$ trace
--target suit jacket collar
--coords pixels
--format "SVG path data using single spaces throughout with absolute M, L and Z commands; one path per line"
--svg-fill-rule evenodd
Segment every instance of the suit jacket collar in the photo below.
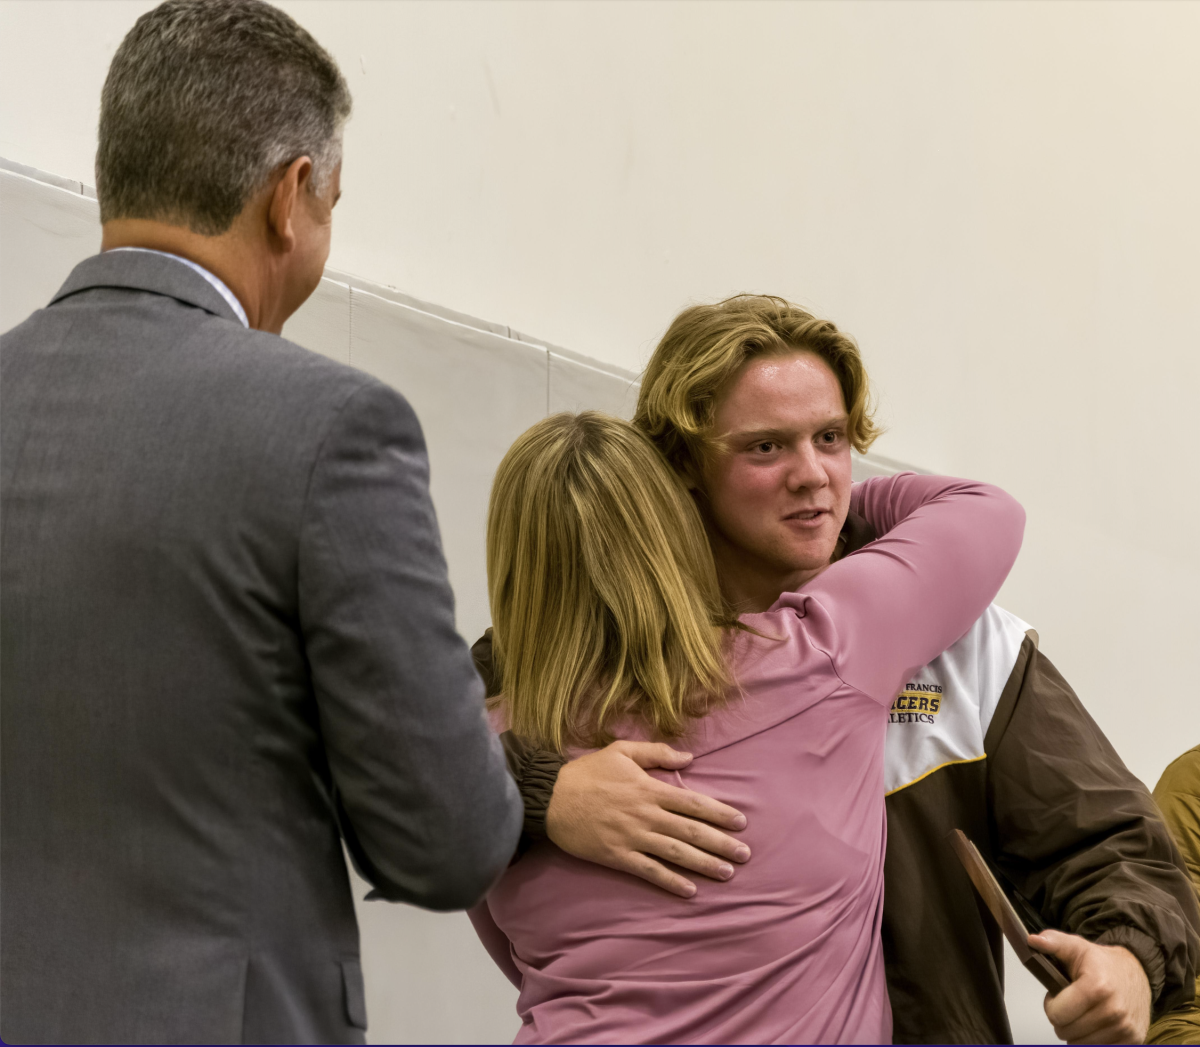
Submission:
M 138 251 L 109 251 L 92 256 L 77 265 L 50 304 L 92 288 L 124 288 L 164 295 L 241 325 L 241 321 L 215 288 L 199 274 L 175 259 Z

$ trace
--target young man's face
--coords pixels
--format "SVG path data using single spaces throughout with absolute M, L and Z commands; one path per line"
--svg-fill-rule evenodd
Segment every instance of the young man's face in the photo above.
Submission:
M 724 590 L 739 610 L 765 610 L 782 592 L 798 587 L 829 564 L 848 511 L 851 483 L 851 450 L 847 433 L 848 418 L 840 385 L 829 366 L 816 355 L 802 350 L 788 355 L 756 358 L 744 366 L 717 404 L 714 429 L 717 447 L 705 463 L 701 501 Z

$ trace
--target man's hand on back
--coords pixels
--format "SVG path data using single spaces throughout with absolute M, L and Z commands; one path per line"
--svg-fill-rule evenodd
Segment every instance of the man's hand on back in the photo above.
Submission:
M 1139 1044 L 1144 1042 L 1149 1027 L 1151 998 L 1149 982 L 1139 960 L 1124 947 L 1095 944 L 1079 936 L 1049 930 L 1029 938 L 1030 945 L 1056 958 L 1066 966 L 1072 983 L 1055 996 L 1046 996 L 1045 1011 L 1059 1037 L 1070 1044 Z
M 546 816 L 547 835 L 557 846 L 576 857 L 637 876 L 685 899 L 695 894 L 695 884 L 667 867 L 662 860 L 717 880 L 728 880 L 734 873 L 732 862 L 744 862 L 750 858 L 750 848 L 713 826 L 736 831 L 745 827 L 746 819 L 735 809 L 696 792 L 669 785 L 646 774 L 645 768 L 681 769 L 690 763 L 691 756 L 660 743 L 617 741 L 603 749 L 565 764 L 558 776 Z

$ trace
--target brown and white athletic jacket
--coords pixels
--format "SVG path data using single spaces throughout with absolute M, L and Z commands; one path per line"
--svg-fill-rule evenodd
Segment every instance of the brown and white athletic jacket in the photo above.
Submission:
M 1002 940 L 945 840 L 953 828 L 961 828 L 979 845 L 1003 879 L 1031 930 L 1052 926 L 1102 943 L 1125 946 L 1140 959 L 1151 983 L 1156 1013 L 1177 1005 L 1188 998 L 1200 955 L 1200 919 L 1181 860 L 1146 787 L 1130 773 L 1061 675 L 1038 649 L 1036 634 L 1022 621 L 993 604 L 963 638 L 914 676 L 894 702 L 886 743 L 885 772 L 888 823 L 883 934 L 896 1043 L 1006 1043 L 1012 1041 L 1003 1002 Z
M 1151 984 L 1156 1014 L 1190 1000 L 1200 958 L 1200 914 L 1181 859 L 1146 787 L 1131 774 L 1060 674 L 1038 648 L 1036 634 L 1024 622 L 993 604 L 963 638 L 914 675 L 894 701 L 886 743 L 885 772 L 888 824 L 883 935 L 896 1043 L 1011 1043 L 1003 995 L 1003 954 L 1001 937 L 946 840 L 959 827 L 973 839 L 998 871 L 1032 929 L 1047 925 L 1131 950 L 1143 964 Z M 511 767 L 526 801 L 526 834 L 544 835 L 546 810 L 562 757 L 529 747 L 510 735 L 505 737 Z M 478 668 L 492 694 L 490 631 L 474 648 Z M 849 534 L 856 549 L 871 536 Z

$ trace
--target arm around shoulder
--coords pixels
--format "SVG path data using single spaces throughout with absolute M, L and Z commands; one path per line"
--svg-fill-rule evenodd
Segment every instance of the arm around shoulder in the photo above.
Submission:
M 421 428 L 406 400 L 373 380 L 348 399 L 331 425 L 312 472 L 300 537 L 299 592 L 301 623 L 323 735 L 347 844 L 359 867 L 383 897 L 436 909 L 466 908 L 477 902 L 505 868 L 515 848 L 521 824 L 521 806 L 499 743 L 485 721 L 482 688 L 467 647 L 455 630 L 453 599 L 428 486 L 428 463 Z
M 780 603 L 814 601 L 827 612 L 820 622 L 810 614 L 809 630 L 831 657 L 841 678 L 881 703 L 891 703 L 903 674 L 932 660 L 967 631 L 999 591 L 1021 548 L 1025 516 L 1021 505 L 998 487 L 973 481 L 905 473 L 855 484 L 850 509 L 864 517 L 880 537 L 834 564 L 795 594 L 784 594 Z

